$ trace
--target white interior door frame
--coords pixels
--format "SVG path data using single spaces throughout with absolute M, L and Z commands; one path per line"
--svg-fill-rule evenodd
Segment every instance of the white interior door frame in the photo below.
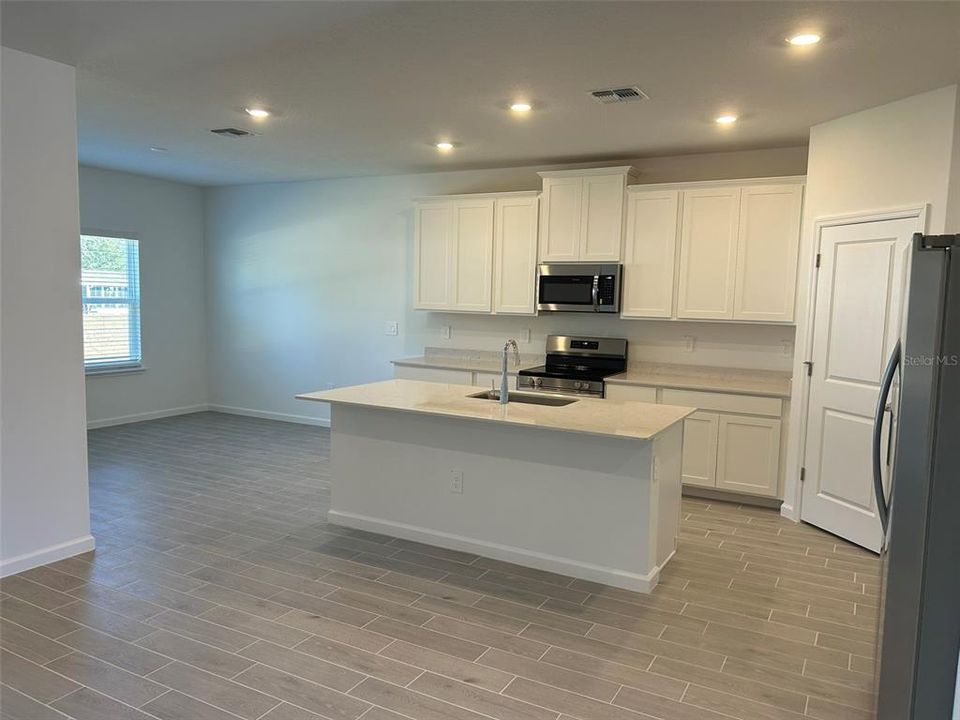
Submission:
M 796 429 L 789 440 L 790 447 L 784 482 L 783 504 L 781 508 L 781 515 L 796 522 L 800 522 L 802 501 L 802 489 L 800 475 L 806 453 L 808 415 L 811 384 L 806 372 L 798 372 L 797 368 L 805 368 L 802 362 L 795 362 L 792 396 L 793 401 L 798 407 Z M 820 251 L 823 230 L 832 227 L 901 219 L 917 218 L 919 231 L 927 232 L 929 204 L 923 203 L 872 211 L 849 213 L 819 217 L 814 220 L 813 235 L 807 267 L 813 267 L 816 256 Z M 810 360 L 813 349 L 818 273 L 810 271 L 803 320 L 804 328 L 798 321 L 796 359 Z

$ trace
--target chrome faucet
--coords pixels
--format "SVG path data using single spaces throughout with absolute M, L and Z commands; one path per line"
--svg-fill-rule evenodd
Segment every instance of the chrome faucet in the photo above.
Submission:
M 501 405 L 507 404 L 509 400 L 508 371 L 508 358 L 509 352 L 512 348 L 515 363 L 518 367 L 520 363 L 520 356 L 517 342 L 513 339 L 510 339 L 505 342 L 502 352 L 501 363 L 501 378 L 499 400 Z

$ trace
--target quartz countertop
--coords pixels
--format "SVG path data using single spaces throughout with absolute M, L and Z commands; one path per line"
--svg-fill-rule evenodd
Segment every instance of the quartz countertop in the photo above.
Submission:
M 626 372 L 605 378 L 607 383 L 664 387 L 789 398 L 791 390 L 791 374 L 787 372 L 766 371 L 735 368 L 645 362 L 631 364 Z M 452 351 L 448 354 L 431 353 L 421 356 L 393 360 L 393 365 L 415 367 L 496 373 L 500 373 L 500 361 L 496 353 L 477 353 L 472 356 L 464 352 L 458 354 Z M 519 368 L 511 359 L 508 371 L 510 375 L 516 375 L 518 370 L 543 364 L 542 356 L 522 356 Z
M 567 406 L 547 406 L 513 402 L 503 406 L 497 401 L 467 397 L 479 391 L 478 387 L 399 379 L 298 395 L 298 399 L 457 418 L 469 421 L 490 422 L 542 430 L 561 431 L 630 439 L 649 440 L 692 413 L 696 408 L 637 402 L 621 402 L 599 399 L 579 399 Z
M 641 363 L 629 366 L 627 372 L 605 378 L 605 383 L 663 387 L 769 396 L 774 397 L 789 398 L 791 390 L 791 373 L 782 372 L 673 364 Z

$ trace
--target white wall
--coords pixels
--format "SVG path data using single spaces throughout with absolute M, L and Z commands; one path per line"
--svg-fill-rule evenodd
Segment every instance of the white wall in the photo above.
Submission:
M 793 341 L 793 328 L 778 326 L 747 326 L 639 321 L 565 315 L 527 318 L 484 317 L 412 311 L 413 199 L 421 195 L 538 189 L 541 181 L 533 167 L 216 188 L 207 190 L 205 234 L 209 341 L 209 386 L 211 404 L 286 417 L 325 417 L 326 407 L 293 400 L 295 393 L 391 377 L 391 358 L 420 354 L 426 345 L 488 349 L 500 348 L 505 338 L 530 328 L 533 340 L 522 352 L 541 352 L 546 334 L 567 331 L 629 337 L 632 357 L 697 363 L 791 370 L 791 355 L 782 353 L 781 343 Z M 697 155 L 627 161 L 639 168 L 640 183 L 804 174 L 806 153 L 804 147 L 775 150 Z M 696 337 L 696 352 L 678 355 L 683 334 Z M 384 335 L 384 323 L 395 320 L 401 325 L 398 338 Z M 452 325 L 452 339 L 444 342 L 439 328 Z
M 0 343 L 3 351 L 0 372 L 0 529 L 0 575 L 6 575 L 92 549 L 89 521 L 82 344 L 79 286 L 79 225 L 74 68 L 3 47 L 0 131 L 0 181 L 2 185 L 2 221 L 0 225 Z
M 142 295 L 141 320 L 143 372 L 90 375 L 86 378 L 88 426 L 95 427 L 202 409 L 206 406 L 206 346 L 203 235 L 203 191 L 198 187 L 104 169 L 81 167 L 79 176 L 81 229 L 86 232 L 125 233 L 140 240 L 141 288 Z
M 783 513 L 796 520 L 799 515 L 799 468 L 801 464 L 804 402 L 808 389 L 801 362 L 808 357 L 810 277 L 815 253 L 816 221 L 831 217 L 854 214 L 862 214 L 928 204 L 927 231 L 933 233 L 946 232 L 948 210 L 954 212 L 948 199 L 951 191 L 951 172 L 957 173 L 956 182 L 960 184 L 960 173 L 953 145 L 958 135 L 958 87 L 950 86 L 863 111 L 815 126 L 811 129 L 805 202 L 801 240 L 798 286 L 797 350 L 794 361 L 794 377 Z

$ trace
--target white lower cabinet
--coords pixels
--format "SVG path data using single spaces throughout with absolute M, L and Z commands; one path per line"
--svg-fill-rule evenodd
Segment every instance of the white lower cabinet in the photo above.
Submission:
M 779 498 L 783 420 L 789 411 L 780 398 L 624 384 L 607 383 L 605 399 L 616 402 L 630 401 L 667 404 L 700 408 L 684 420 L 681 482 L 685 485 L 764 497 Z M 500 373 L 403 366 L 395 367 L 395 377 L 409 379 L 474 386 L 499 389 Z M 509 384 L 512 390 L 517 389 L 517 377 L 511 374 Z
M 733 415 L 720 415 L 719 420 L 719 436 L 717 462 L 716 487 L 720 489 L 765 496 L 776 496 L 778 492 L 778 481 L 781 433 L 781 420 L 769 418 Z
M 684 427 L 682 461 L 682 480 L 684 484 L 705 487 L 716 487 L 717 456 L 719 436 L 718 432 L 720 417 L 717 413 L 698 411 L 684 419 Z

